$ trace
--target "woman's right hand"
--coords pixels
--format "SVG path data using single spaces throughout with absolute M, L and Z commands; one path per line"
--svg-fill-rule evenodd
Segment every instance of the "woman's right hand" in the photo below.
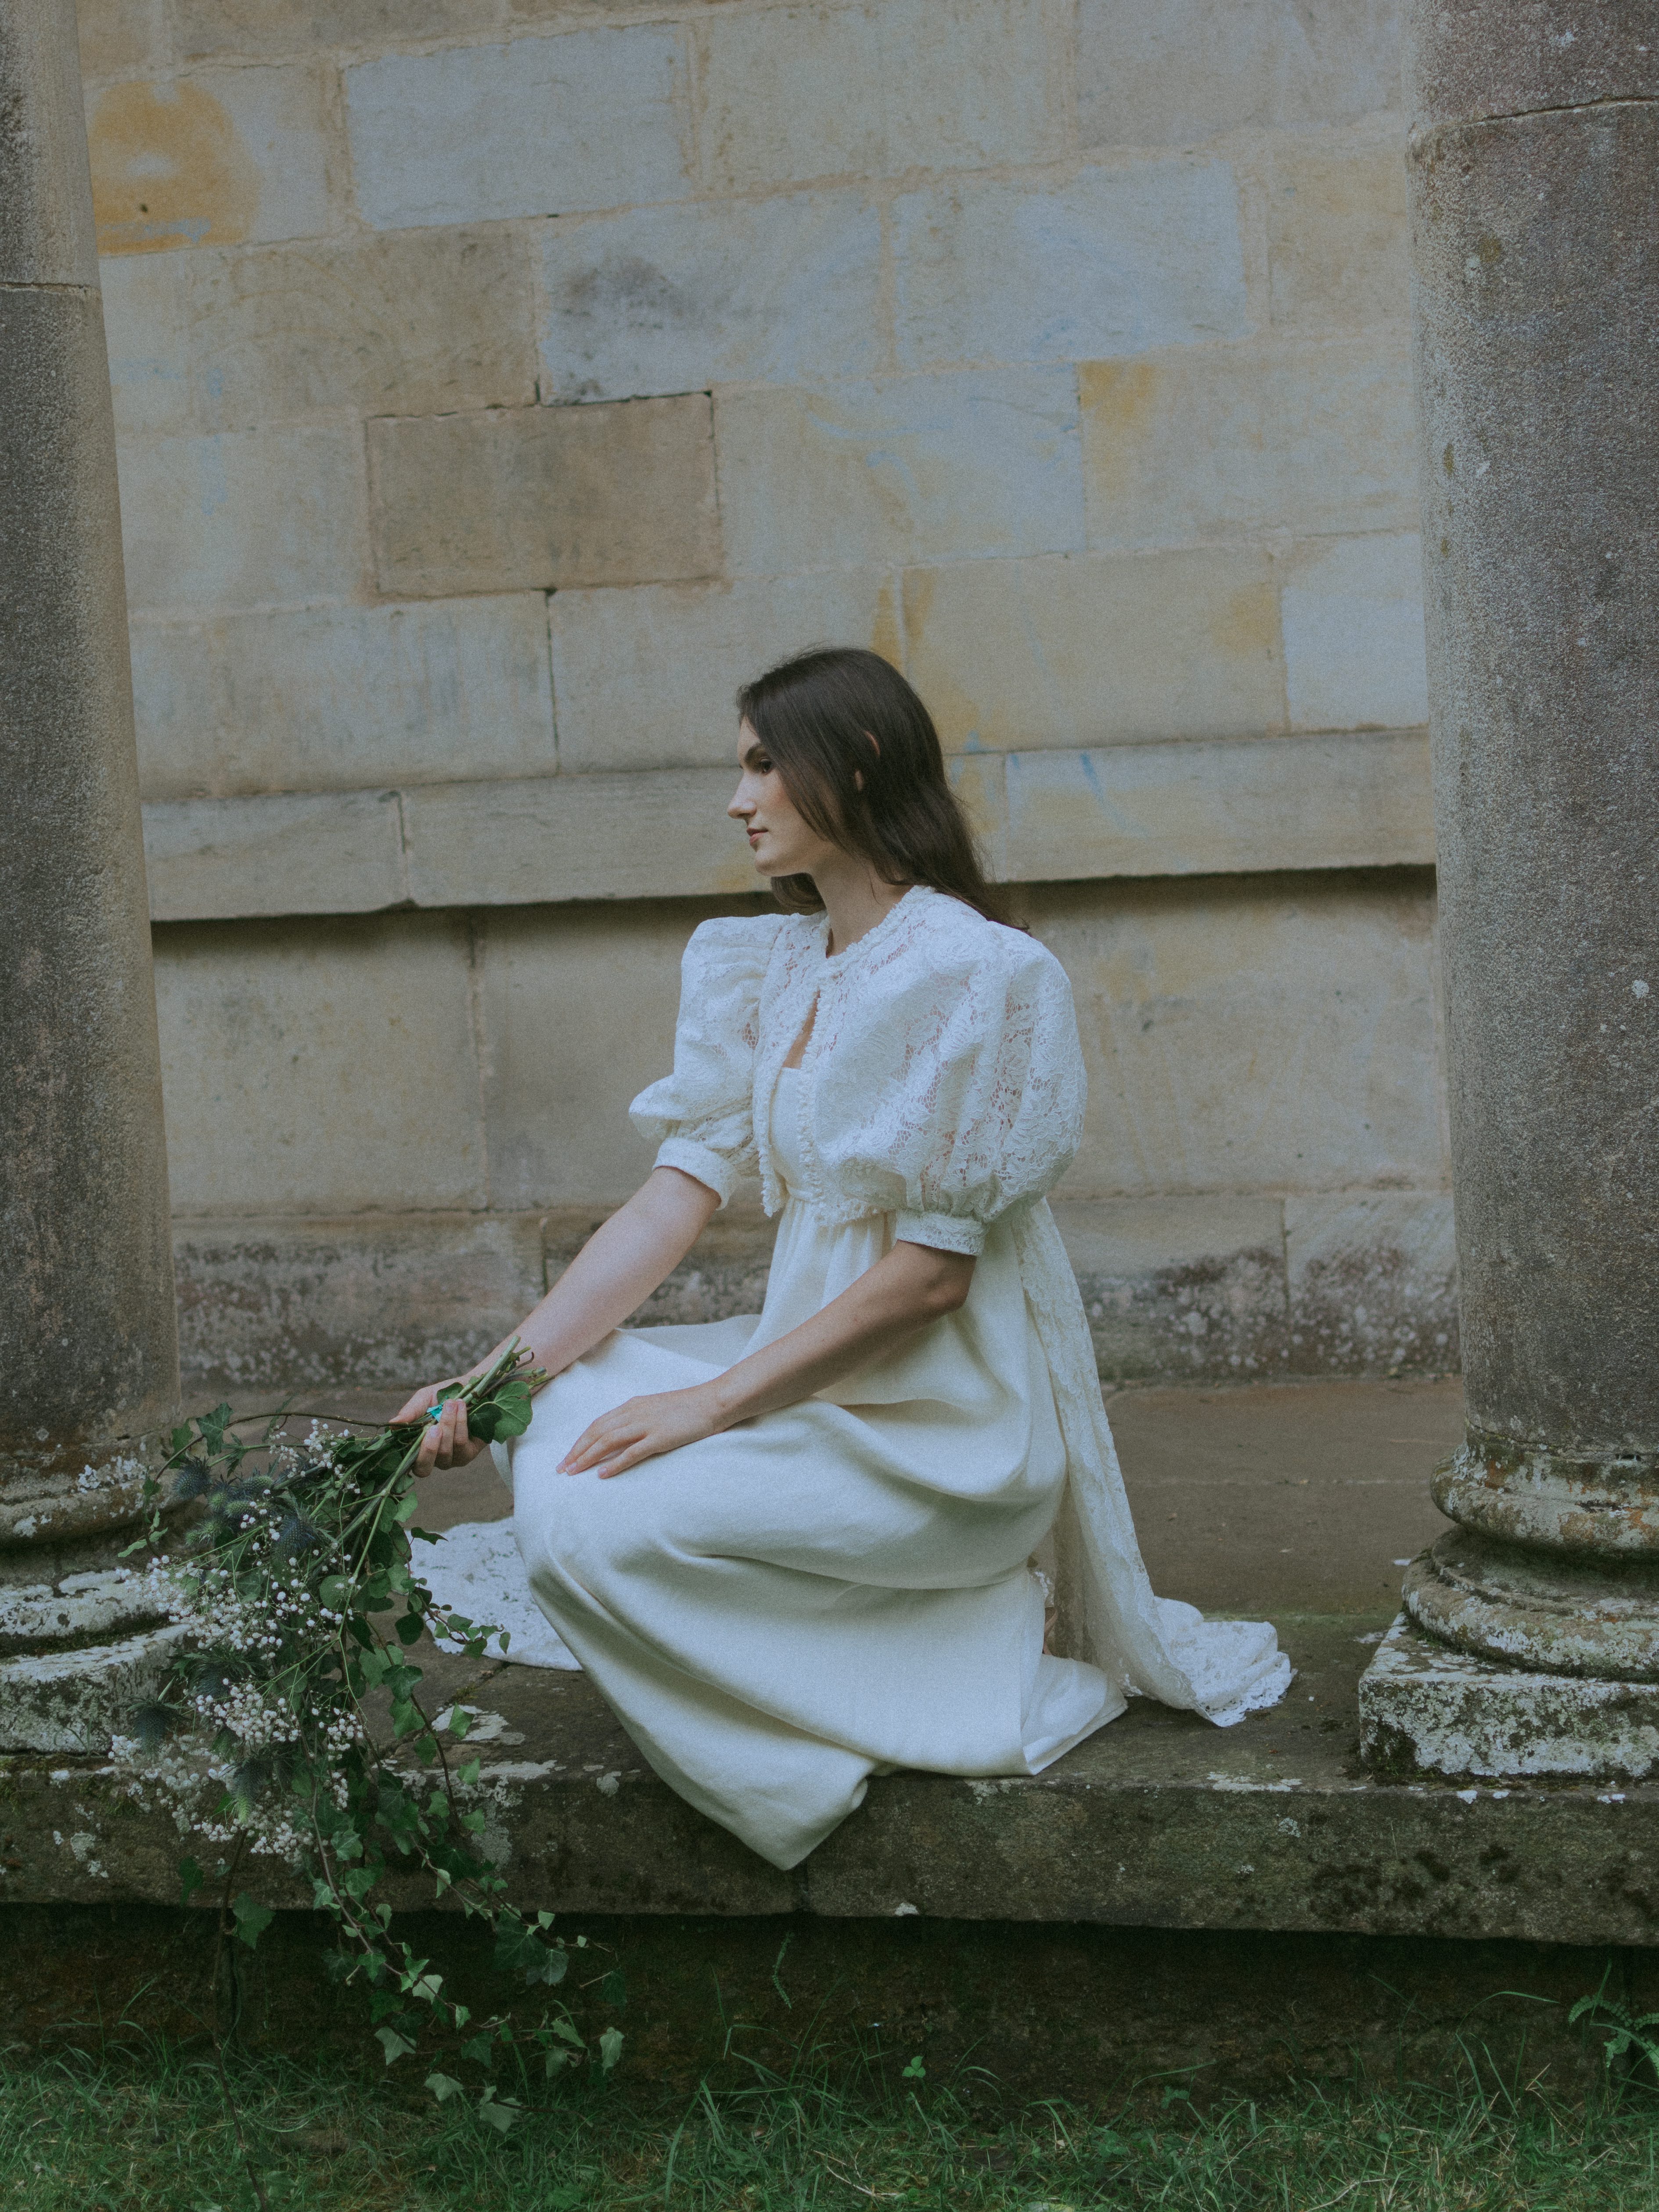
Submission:
M 469 1464 L 488 1448 L 484 1441 L 470 1435 L 465 1402 L 459 1395 L 447 1395 L 441 1417 L 434 1422 L 429 1416 L 441 1393 L 454 1393 L 459 1385 L 454 1382 L 426 1386 L 414 1394 L 392 1419 L 392 1425 L 425 1423 L 427 1428 L 411 1472 L 421 1479 L 436 1468 L 443 1470 Z

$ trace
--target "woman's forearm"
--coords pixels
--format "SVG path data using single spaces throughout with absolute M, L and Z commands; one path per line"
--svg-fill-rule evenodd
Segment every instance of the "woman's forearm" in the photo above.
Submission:
M 514 1333 L 550 1376 L 589 1352 L 653 1293 L 690 1250 L 719 1204 L 708 1188 L 676 1170 L 659 1167 L 623 1207 L 596 1231 L 551 1288 Z M 483 1371 L 499 1347 L 474 1371 Z
M 827 1306 L 786 1335 L 736 1364 L 708 1385 L 726 1426 L 796 1403 L 848 1376 L 965 1301 L 975 1267 L 973 1258 L 901 1242 Z

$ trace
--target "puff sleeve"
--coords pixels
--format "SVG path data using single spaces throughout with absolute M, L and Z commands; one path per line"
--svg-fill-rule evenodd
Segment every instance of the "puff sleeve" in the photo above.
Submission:
M 1058 961 L 1031 939 L 978 923 L 969 961 L 945 958 L 904 966 L 865 1011 L 855 1048 L 830 1054 L 817 1118 L 819 1152 L 827 1181 L 844 1199 L 894 1216 L 895 1239 L 975 1256 L 982 1249 L 990 1225 L 1009 1209 L 1045 1195 L 1067 1168 L 1080 1142 L 1086 1087 L 1070 982 Z
M 741 1177 L 757 1171 L 752 1097 L 760 990 L 783 917 L 718 919 L 702 924 L 693 933 L 682 960 L 682 987 L 672 1073 L 647 1087 L 631 1103 L 630 1119 L 642 1135 L 659 1140 L 655 1164 L 676 1168 L 708 1187 L 724 1206 Z

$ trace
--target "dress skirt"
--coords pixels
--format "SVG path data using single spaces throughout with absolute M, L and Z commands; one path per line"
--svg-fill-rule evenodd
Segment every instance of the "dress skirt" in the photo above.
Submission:
M 719 1323 L 617 1331 L 547 1385 L 510 1457 L 515 1534 L 535 1600 L 615 1711 L 646 1760 L 682 1795 L 780 1868 L 792 1867 L 861 1802 L 871 1771 L 906 1766 L 973 1777 L 1036 1773 L 1122 1709 L 1122 1693 L 1097 1668 L 1043 1653 L 1044 1589 L 1029 1562 L 1054 1523 L 1068 1469 L 1048 1364 L 1030 1311 L 1011 1229 L 994 1223 L 963 1308 L 928 1325 L 840 1385 L 607 1479 L 557 1469 L 585 1427 L 630 1397 L 689 1387 L 714 1376 L 821 1310 L 891 1248 L 890 1216 L 828 1226 L 791 1197 L 781 1215 L 763 1313 Z M 773 1140 L 786 1175 L 792 1160 L 793 1072 L 785 1071 L 775 1103 Z

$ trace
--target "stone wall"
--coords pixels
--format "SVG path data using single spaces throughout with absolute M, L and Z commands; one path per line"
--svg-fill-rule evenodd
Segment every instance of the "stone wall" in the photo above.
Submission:
M 1091 1068 L 1089 1136 L 1060 1196 L 1109 1376 L 1227 1376 L 1453 1364 L 1449 1205 L 1437 1063 L 1430 808 L 1409 379 L 1397 8 L 1387 0 L 82 0 L 84 69 L 117 418 L 185 1338 L 198 1378 L 376 1380 L 450 1362 L 503 1326 L 647 1163 L 623 1109 L 667 1056 L 679 944 L 696 919 L 749 902 L 749 860 L 726 820 L 735 684 L 781 652 L 820 638 L 871 643 L 905 667 L 932 703 L 996 869 L 1073 975 Z M 739 1207 L 656 1302 L 688 1316 L 751 1300 L 765 1266 L 759 1221 Z

